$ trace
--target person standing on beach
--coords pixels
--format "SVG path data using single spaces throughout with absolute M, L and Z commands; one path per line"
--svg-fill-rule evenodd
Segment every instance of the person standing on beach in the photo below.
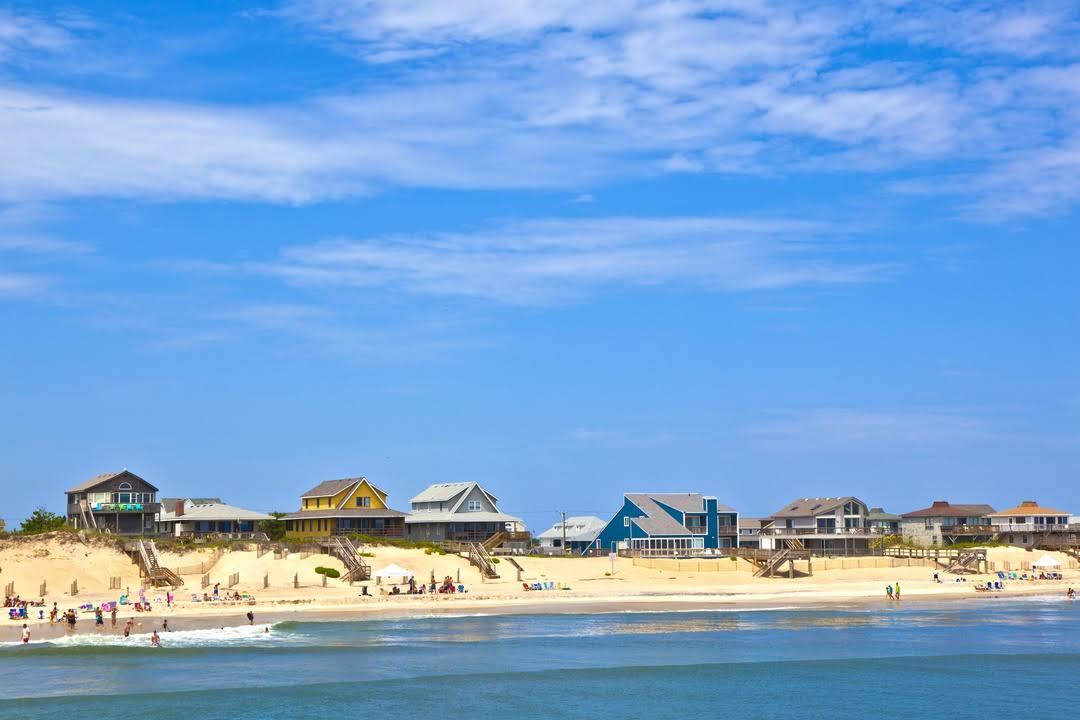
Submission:
M 249 621 L 249 625 L 253 625 L 254 615 L 253 611 L 249 610 L 246 614 L 246 616 Z
M 167 618 L 163 620 L 163 629 L 164 633 L 169 631 L 168 622 Z
M 111 623 L 112 627 L 115 627 L 117 622 L 117 606 L 113 603 L 111 611 Z
M 900 600 L 900 586 L 899 582 L 896 582 L 895 585 L 894 596 L 896 600 Z
M 160 638 L 156 630 L 153 630 L 151 638 L 151 645 L 156 648 L 160 646 Z
M 886 588 L 886 594 L 888 599 L 892 599 L 893 597 L 893 589 L 892 585 L 888 585 Z
M 23 624 L 22 629 L 22 644 L 28 644 L 30 639 L 30 631 L 27 624 Z
M 214 587 L 213 588 L 213 597 L 215 600 L 219 599 L 219 589 L 220 583 L 215 583 Z

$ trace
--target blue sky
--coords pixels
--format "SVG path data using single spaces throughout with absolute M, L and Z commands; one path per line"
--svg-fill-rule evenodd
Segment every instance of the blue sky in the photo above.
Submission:
M 127 467 L 174 495 L 214 495 L 264 510 L 293 510 L 298 493 L 324 479 L 363 474 L 387 489 L 396 508 L 431 481 L 478 480 L 539 530 L 558 512 L 609 514 L 624 491 L 702 491 L 751 515 L 772 512 L 793 496 L 854 494 L 900 513 L 942 498 L 1007 507 L 1027 497 L 1080 514 L 1080 341 L 1077 336 L 1080 178 L 1080 5 L 1073 3 L 862 2 L 481 0 L 283 0 L 274 3 L 0 3 L 0 474 L 7 488 L 0 515 L 14 522 L 39 504 L 61 510 L 63 488 L 99 472 Z

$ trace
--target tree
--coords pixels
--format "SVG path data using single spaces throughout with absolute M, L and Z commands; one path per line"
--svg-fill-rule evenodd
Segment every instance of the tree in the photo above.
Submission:
M 260 531 L 264 532 L 271 541 L 279 541 L 285 537 L 286 529 L 286 522 L 280 518 L 284 517 L 287 513 L 276 512 L 272 512 L 273 520 L 267 520 L 259 521 L 257 526 Z
M 38 534 L 62 529 L 66 527 L 67 523 L 66 519 L 62 516 L 50 512 L 43 507 L 39 507 L 33 511 L 31 515 L 22 522 L 18 532 L 24 534 Z

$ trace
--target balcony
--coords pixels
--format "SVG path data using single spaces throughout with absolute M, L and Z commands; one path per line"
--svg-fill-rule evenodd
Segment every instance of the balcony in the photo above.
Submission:
M 91 503 L 87 505 L 85 512 L 98 515 L 105 514 L 123 514 L 140 513 L 157 514 L 161 508 L 160 503 Z M 80 503 L 68 504 L 67 511 L 69 517 L 78 516 L 85 510 L 80 509 Z
M 1073 533 L 1080 532 L 1080 524 L 1069 525 L 1065 524 L 1011 523 L 1013 524 L 1002 524 L 993 526 L 996 532 L 1007 533 Z
M 815 527 L 809 528 L 805 527 L 799 528 L 771 527 L 761 529 L 760 534 L 770 536 L 783 536 L 787 537 L 800 536 L 870 537 L 889 534 L 887 530 L 880 528 L 821 528 Z
M 970 536 L 993 535 L 1000 531 L 997 526 L 989 525 L 941 525 L 941 534 L 949 536 Z

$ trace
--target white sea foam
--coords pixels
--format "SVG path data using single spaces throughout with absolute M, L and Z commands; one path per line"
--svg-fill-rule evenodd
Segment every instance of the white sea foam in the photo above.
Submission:
M 239 626 L 191 630 L 159 631 L 161 647 L 178 648 L 272 646 L 283 644 L 295 645 L 302 638 L 297 633 L 277 631 L 274 625 L 269 625 L 270 633 L 266 632 L 267 625 L 262 624 L 253 626 Z M 80 633 L 45 639 L 32 639 L 28 645 L 76 648 L 81 647 L 150 647 L 151 632 L 140 631 L 125 638 L 122 634 Z M 7 646 L 22 645 L 21 641 L 0 643 Z

